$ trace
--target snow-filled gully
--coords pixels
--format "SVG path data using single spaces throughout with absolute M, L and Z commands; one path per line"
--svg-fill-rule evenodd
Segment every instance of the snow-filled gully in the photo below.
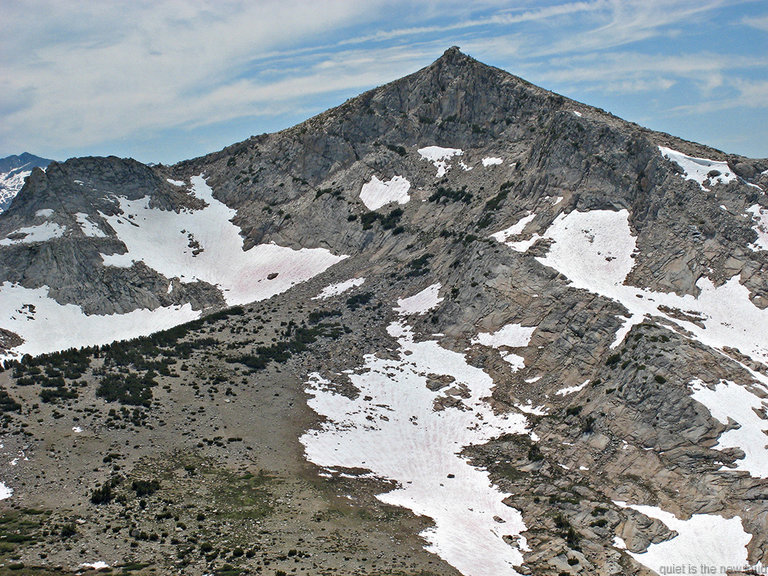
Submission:
M 434 526 L 421 533 L 427 542 L 426 549 L 438 555 L 467 576 L 486 576 L 490 574 L 517 574 L 515 567 L 523 563 L 522 552 L 528 549 L 522 532 L 526 529 L 519 511 L 502 503 L 507 496 L 491 483 L 487 471 L 475 467 L 459 454 L 465 447 L 484 443 L 504 433 L 529 434 L 524 414 L 495 414 L 487 402 L 494 385 L 492 378 L 482 370 L 469 365 L 463 354 L 445 349 L 433 340 L 417 341 L 405 318 L 409 314 L 420 314 L 437 304 L 439 285 L 433 285 L 415 296 L 398 302 L 401 318 L 388 326 L 388 332 L 397 342 L 399 349 L 397 359 L 383 359 L 371 354 L 366 356 L 364 366 L 348 375 L 360 394 L 353 400 L 334 392 L 332 383 L 318 374 L 312 374 L 307 383 L 310 407 L 326 420 L 317 429 L 308 431 L 301 438 L 309 461 L 330 470 L 335 467 L 368 469 L 373 476 L 396 481 L 398 488 L 377 496 L 382 502 L 407 508 L 434 521 Z

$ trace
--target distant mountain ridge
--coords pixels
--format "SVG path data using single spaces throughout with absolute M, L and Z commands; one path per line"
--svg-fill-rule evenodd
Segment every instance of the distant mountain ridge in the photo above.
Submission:
M 0 159 L 0 213 L 7 209 L 13 199 L 23 187 L 26 177 L 30 175 L 33 168 L 38 168 L 45 169 L 53 160 L 42 158 L 26 152 L 19 155 L 13 155 Z

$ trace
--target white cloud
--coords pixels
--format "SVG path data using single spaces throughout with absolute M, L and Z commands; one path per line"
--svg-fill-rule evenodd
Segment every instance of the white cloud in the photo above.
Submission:
M 568 57 L 547 59 L 545 65 L 534 71 L 534 66 L 530 66 L 540 81 L 569 86 L 581 86 L 591 91 L 626 93 L 665 90 L 683 80 L 689 81 L 698 87 L 702 93 L 707 93 L 723 84 L 724 77 L 733 78 L 735 71 L 763 69 L 768 68 L 768 57 L 754 58 L 720 55 L 706 52 L 672 55 L 655 55 L 636 52 L 621 51 L 617 52 L 602 52 Z
M 5 4 L 0 22 L 0 51 L 5 59 L 0 74 L 3 90 L 0 94 L 0 147 L 9 153 L 27 149 L 54 156 L 54 151 L 84 149 L 110 153 L 105 142 L 145 142 L 169 134 L 195 133 L 195 141 L 209 141 L 210 130 L 238 119 L 255 131 L 278 116 L 299 121 L 298 111 L 320 112 L 324 106 L 424 67 L 452 43 L 481 60 L 504 67 L 545 86 L 608 95 L 669 92 L 694 86 L 697 100 L 724 99 L 723 89 L 743 79 L 742 93 L 759 90 L 758 78 L 768 67 L 763 54 L 705 54 L 699 45 L 684 44 L 686 33 L 708 28 L 731 13 L 740 0 L 613 0 L 533 2 L 480 1 L 438 0 L 427 3 L 377 0 L 361 3 L 338 0 L 310 3 L 300 0 L 264 0 L 256 3 L 199 1 L 182 3 L 119 0 L 107 3 L 40 1 Z M 686 54 L 652 53 L 657 47 L 649 39 L 668 38 L 678 33 Z M 762 18 L 746 19 L 736 12 L 731 25 L 761 27 Z
M 742 19 L 742 23 L 754 28 L 764 31 L 768 32 L 768 14 L 763 16 L 755 17 L 746 17 Z
M 258 96 L 268 96 L 269 89 L 261 89 L 237 78 L 246 71 L 251 57 L 264 51 L 286 48 L 341 27 L 352 26 L 376 16 L 384 2 L 369 2 L 357 8 L 344 0 L 309 4 L 295 0 L 252 3 L 232 3 L 222 6 L 218 3 L 153 3 L 141 2 L 103 3 L 96 6 L 55 2 L 38 4 L 23 11 L 16 6 L 5 14 L 0 29 L 4 59 L 2 109 L 12 108 L 4 117 L 0 135 L 10 142 L 28 138 L 27 126 L 47 126 L 45 140 L 66 138 L 71 147 L 97 143 L 106 136 L 125 135 L 145 129 L 172 126 L 210 116 L 214 118 L 234 117 L 220 108 L 234 104 L 242 115 L 242 99 L 249 94 L 255 95 L 254 108 L 259 105 Z M 288 81 L 284 88 L 305 90 L 310 86 L 306 77 L 296 85 Z M 244 97 L 237 97 L 238 88 L 248 89 Z M 40 14 L 35 18 L 28 18 L 29 9 Z M 358 86 L 371 79 L 360 80 Z
M 732 80 L 732 85 L 736 92 L 733 96 L 693 103 L 676 107 L 671 111 L 680 114 L 706 114 L 733 109 L 766 109 L 768 101 L 768 81 L 754 81 L 738 78 Z

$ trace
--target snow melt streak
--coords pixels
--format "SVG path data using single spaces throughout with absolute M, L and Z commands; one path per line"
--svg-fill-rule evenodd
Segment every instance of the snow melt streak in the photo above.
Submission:
M 496 416 L 483 399 L 491 394 L 493 381 L 484 371 L 468 365 L 462 354 L 444 349 L 434 341 L 414 342 L 410 327 L 401 321 L 390 324 L 388 331 L 400 343 L 399 358 L 395 360 L 368 355 L 360 374 L 350 374 L 350 379 L 361 393 L 353 400 L 329 390 L 330 382 L 315 374 L 308 383 L 308 392 L 314 396 L 309 402 L 310 407 L 328 420 L 317 430 L 308 432 L 301 438 L 309 460 L 323 467 L 367 468 L 376 476 L 397 481 L 400 488 L 378 496 L 383 502 L 404 507 L 433 519 L 435 526 L 421 534 L 428 542 L 427 550 L 436 553 L 467 576 L 486 576 L 490 574 L 516 574 L 514 568 L 524 561 L 520 550 L 528 550 L 521 533 L 525 529 L 520 512 L 501 503 L 506 496 L 493 486 L 486 471 L 475 468 L 459 455 L 463 447 L 483 443 L 503 433 L 526 433 L 526 418 L 519 414 Z M 431 391 L 427 386 L 427 374 L 451 375 L 454 379 L 453 390 Z M 464 409 L 453 406 L 436 411 L 434 401 L 453 392 Z M 505 543 L 504 535 L 519 538 L 517 547 Z M 467 399 L 458 395 L 459 385 L 470 393 Z
M 149 198 L 132 201 L 123 198 L 119 201 L 124 214 L 111 216 L 102 214 L 129 250 L 126 254 L 102 255 L 105 265 L 130 268 L 134 261 L 140 261 L 169 278 L 177 277 L 183 282 L 203 281 L 220 287 L 228 305 L 236 305 L 264 299 L 285 291 L 295 284 L 310 279 L 346 257 L 336 256 L 323 248 L 294 250 L 274 244 L 263 244 L 244 251 L 240 229 L 231 222 L 237 212 L 214 198 L 211 188 L 206 184 L 202 176 L 192 178 L 193 192 L 209 205 L 201 210 L 176 212 L 149 208 Z

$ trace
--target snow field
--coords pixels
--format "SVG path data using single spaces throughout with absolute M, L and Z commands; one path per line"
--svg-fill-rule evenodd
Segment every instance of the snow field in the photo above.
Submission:
M 360 198 L 369 210 L 375 210 L 389 203 L 406 204 L 410 199 L 408 192 L 411 186 L 409 181 L 401 176 L 394 176 L 390 181 L 381 181 L 374 174 L 369 182 L 363 184 L 360 194 Z
M 765 447 L 768 443 L 768 420 L 764 419 L 768 411 L 768 403 L 743 386 L 730 381 L 722 380 L 712 389 L 708 387 L 700 380 L 693 380 L 690 384 L 693 398 L 705 406 L 714 418 L 723 424 L 728 424 L 730 419 L 740 424 L 738 428 L 729 430 L 721 435 L 715 448 L 720 449 L 735 447 L 744 451 L 746 457 L 737 461 L 735 469 L 722 467 L 726 470 L 746 470 L 754 477 L 768 478 L 768 451 Z
M 701 294 L 697 297 L 658 292 L 623 284 L 633 265 L 632 254 L 637 246 L 630 230 L 627 210 L 607 211 L 575 212 L 558 216 L 543 236 L 554 241 L 546 257 L 536 257 L 539 262 L 556 270 L 568 278 L 574 288 L 584 289 L 612 299 L 622 304 L 631 313 L 618 332 L 613 347 L 620 343 L 633 325 L 638 324 L 648 315 L 661 316 L 684 329 L 702 343 L 722 352 L 725 347 L 733 347 L 757 362 L 768 365 L 768 309 L 762 311 L 750 301 L 748 289 L 735 277 L 717 288 L 706 276 L 696 282 Z M 765 437 L 757 433 L 766 428 L 764 419 L 749 415 L 748 408 L 736 411 L 734 398 L 748 406 L 761 407 L 759 400 L 741 386 L 723 384 L 717 388 L 718 397 L 741 419 L 744 430 L 728 432 L 720 438 L 723 446 L 738 446 L 748 455 L 738 466 L 759 477 L 768 474 L 768 453 L 765 448 Z M 660 306 L 682 311 L 700 321 L 696 323 L 660 311 Z M 693 396 L 706 404 L 713 391 L 698 388 Z M 765 383 L 758 372 L 752 371 L 753 375 Z
M 101 345 L 117 340 L 133 338 L 168 328 L 198 318 L 200 313 L 191 309 L 191 304 L 153 309 L 138 309 L 126 314 L 98 315 L 86 315 L 79 306 L 70 304 L 62 305 L 49 297 L 47 287 L 32 289 L 5 282 L 0 287 L 0 310 L 1 326 L 21 336 L 25 341 L 0 359 L 17 357 L 27 353 L 33 355 L 92 345 Z
M 503 159 L 496 157 L 486 157 L 482 159 L 482 165 L 485 167 L 496 165 L 499 165 L 503 163 Z
M 661 316 L 690 332 L 702 343 L 722 351 L 725 346 L 735 347 L 754 360 L 768 365 L 768 310 L 761 310 L 750 301 L 748 289 L 735 277 L 717 288 L 706 276 L 696 282 L 701 294 L 697 297 L 665 293 L 624 285 L 624 281 L 634 264 L 632 257 L 636 244 L 629 227 L 627 210 L 617 211 L 600 210 L 587 212 L 574 212 L 558 216 L 543 236 L 554 241 L 547 255 L 536 258 L 539 262 L 556 270 L 566 276 L 575 288 L 584 289 L 618 301 L 630 312 L 631 316 L 620 330 L 624 335 L 628 330 L 628 323 L 637 324 L 647 315 Z M 672 316 L 659 310 L 662 306 L 683 311 L 699 319 L 705 328 L 693 322 Z
M 527 433 L 527 420 L 523 414 L 495 414 L 485 400 L 491 394 L 494 384 L 488 373 L 467 364 L 464 354 L 442 348 L 436 341 L 415 342 L 411 327 L 402 320 L 389 324 L 388 333 L 397 340 L 399 350 L 397 359 L 381 359 L 372 354 L 365 357 L 365 365 L 348 376 L 360 393 L 353 400 L 335 393 L 329 381 L 314 373 L 307 383 L 310 407 L 327 420 L 318 429 L 309 431 L 301 438 L 308 460 L 330 471 L 333 467 L 366 468 L 375 476 L 395 480 L 399 484 L 395 490 L 378 496 L 383 502 L 404 507 L 433 519 L 435 525 L 421 533 L 427 542 L 426 549 L 437 554 L 467 576 L 486 576 L 490 574 L 517 574 L 514 567 L 523 563 L 522 551 L 528 550 L 525 539 L 520 533 L 526 529 L 520 513 L 502 502 L 508 496 L 492 485 L 487 472 L 470 465 L 460 454 L 464 447 L 483 443 L 504 433 Z M 421 313 L 434 304 L 439 285 L 433 285 L 413 297 L 398 302 L 412 302 L 410 315 Z M 432 376 L 447 376 L 446 385 L 438 390 L 427 386 Z M 440 403 L 441 398 L 453 400 L 447 407 Z M 506 535 L 514 544 L 504 541 Z
M 0 205 L 3 205 L 6 201 L 10 202 L 22 188 L 25 180 L 31 173 L 31 171 L 25 171 L 17 172 L 18 168 L 7 173 L 0 174 Z M 2 207 L 0 207 L 0 214 L 4 211 Z
M 654 506 L 640 505 L 630 505 L 616 501 L 617 506 L 633 509 L 651 518 L 658 519 L 670 529 L 678 532 L 677 536 L 657 544 L 650 544 L 646 552 L 642 553 L 627 552 L 638 562 L 659 574 L 673 573 L 668 568 L 676 566 L 716 566 L 716 574 L 724 574 L 726 567 L 744 567 L 747 563 L 747 546 L 752 536 L 745 532 L 739 515 L 729 519 L 715 515 L 697 514 L 686 520 L 680 520 L 675 515 Z M 616 543 L 620 549 L 624 542 L 619 538 Z
M 149 208 L 149 198 L 132 201 L 122 198 L 120 204 L 124 214 L 111 216 L 101 214 L 115 231 L 128 250 L 125 254 L 101 255 L 106 266 L 130 267 L 135 261 L 140 261 L 169 278 L 178 278 L 185 283 L 204 281 L 219 287 L 228 305 L 238 305 L 268 298 L 315 276 L 347 257 L 337 256 L 322 248 L 295 250 L 273 244 L 263 244 L 244 251 L 240 229 L 231 222 L 236 212 L 214 198 L 212 191 L 201 176 L 192 177 L 193 193 L 209 205 L 200 210 L 170 211 Z
M 193 193 L 208 204 L 201 210 L 168 211 L 150 208 L 148 198 L 133 201 L 123 198 L 119 199 L 123 214 L 111 216 L 101 214 L 127 248 L 127 254 L 102 256 L 106 266 L 129 267 L 138 260 L 169 278 L 177 278 L 182 282 L 204 281 L 219 287 L 228 305 L 236 305 L 269 298 L 315 276 L 346 257 L 333 255 L 326 249 L 293 249 L 266 243 L 244 251 L 239 229 L 231 221 L 236 212 L 214 198 L 202 175 L 191 180 Z M 0 326 L 21 336 L 25 341 L 4 357 L 11 358 L 27 353 L 34 355 L 75 347 L 98 345 L 148 334 L 198 318 L 200 314 L 188 305 L 135 310 L 126 314 L 86 315 L 78 305 L 62 305 L 49 297 L 47 287 L 30 289 L 6 282 L 0 286 Z M 18 230 L 29 234 L 22 242 L 41 241 L 62 235 L 65 229 L 54 223 L 46 222 L 41 225 Z M 104 232 L 83 213 L 77 213 L 77 220 L 85 236 L 102 237 Z M 6 238 L 0 245 L 9 243 Z
M 709 179 L 712 184 L 725 184 L 735 180 L 736 177 L 726 162 L 688 156 L 682 153 L 666 147 L 658 146 L 659 150 L 663 157 L 679 165 L 684 170 L 684 179 L 696 181 L 705 192 L 710 190 L 704 186 L 705 180 Z M 718 171 L 719 175 L 710 178 L 708 174 L 713 171 Z
M 445 175 L 447 171 L 452 166 L 447 162 L 454 156 L 459 156 L 463 155 L 463 151 L 461 149 L 438 147 L 440 146 L 429 146 L 417 150 L 422 158 L 432 162 L 437 169 L 436 178 L 439 178 Z

